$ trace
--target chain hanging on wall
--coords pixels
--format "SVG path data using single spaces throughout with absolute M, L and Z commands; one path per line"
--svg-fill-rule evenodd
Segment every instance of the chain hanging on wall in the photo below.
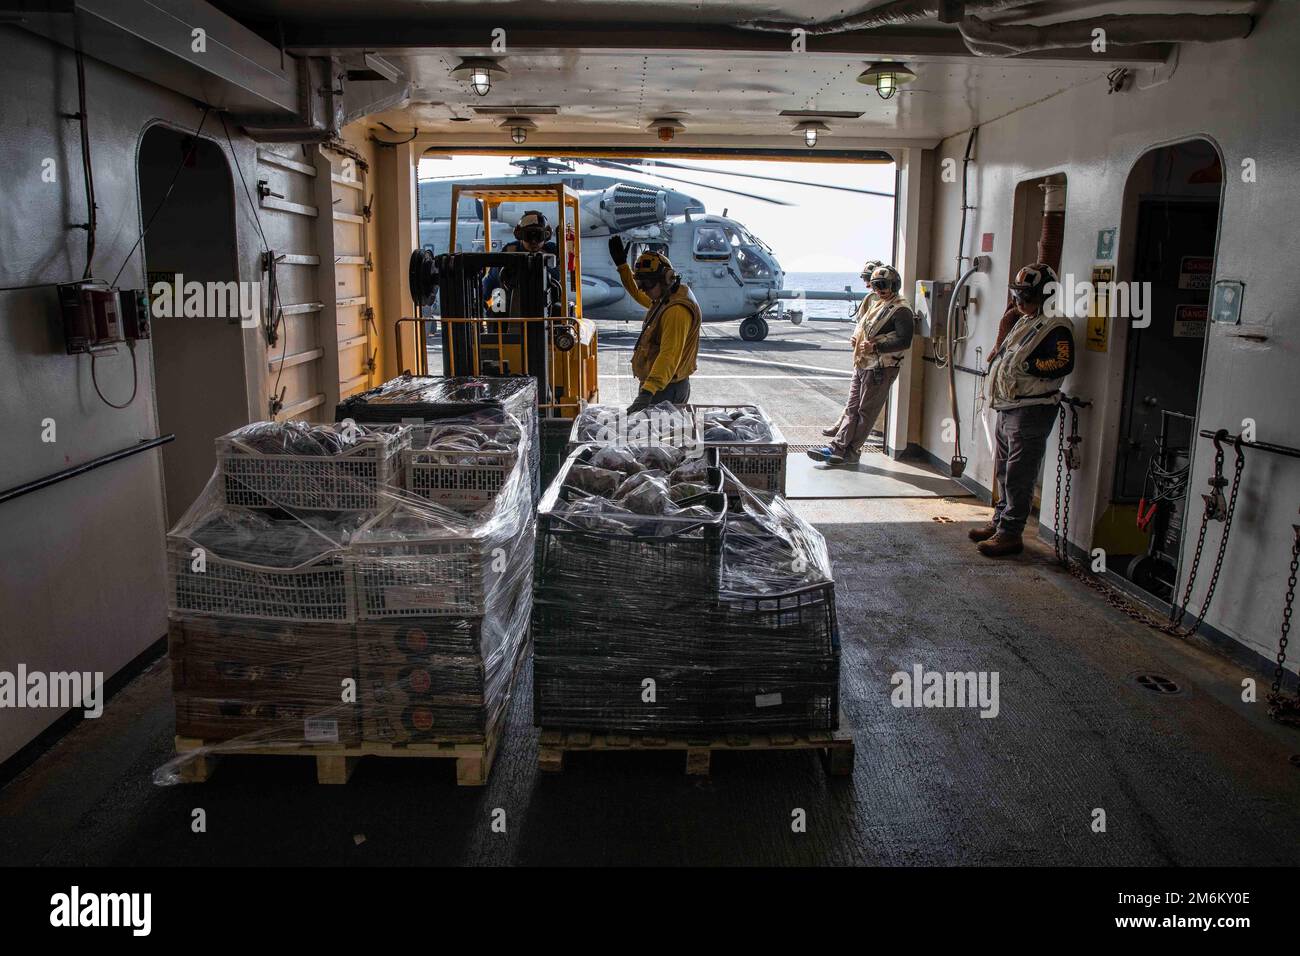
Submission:
M 1059 417 L 1054 547 L 1058 563 L 1075 578 L 1095 591 L 1112 607 L 1135 621 L 1160 632 L 1182 637 L 1186 636 L 1177 625 L 1160 619 L 1133 601 L 1124 593 L 1088 570 L 1069 554 L 1069 527 L 1073 471 L 1081 465 L 1078 449 L 1080 442 L 1078 409 L 1090 403 L 1064 397 L 1059 408 Z M 1069 434 L 1067 434 L 1067 404 L 1069 408 Z
M 1178 636 L 1189 637 L 1196 633 L 1209 610 L 1221 571 L 1237 502 L 1240 482 L 1245 460 L 1240 436 L 1234 439 L 1234 474 L 1229 495 L 1225 501 L 1222 490 L 1229 482 L 1223 477 L 1224 453 L 1222 441 L 1229 433 L 1221 428 L 1214 436 L 1215 453 L 1214 472 L 1208 481 L 1212 492 L 1202 495 L 1205 505 L 1195 551 L 1189 570 L 1181 604 L 1171 608 L 1169 622 Z M 1207 529 L 1211 521 L 1223 521 L 1224 525 L 1213 568 L 1200 611 L 1190 628 L 1183 630 L 1182 625 L 1193 591 L 1202 557 Z
M 1271 691 L 1267 698 L 1269 705 L 1269 717 L 1280 723 L 1300 727 L 1300 684 L 1295 696 L 1288 696 L 1282 692 L 1282 683 L 1294 603 L 1298 568 L 1300 564 L 1300 525 L 1293 525 L 1294 537 L 1282 618 L 1281 631 L 1276 659 L 1276 666 Z

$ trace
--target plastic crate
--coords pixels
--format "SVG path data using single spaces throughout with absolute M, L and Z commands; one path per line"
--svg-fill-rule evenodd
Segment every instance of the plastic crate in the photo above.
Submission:
M 584 418 L 581 413 L 573 419 L 565 454 L 571 454 L 583 445 L 592 445 L 597 447 L 615 444 L 629 445 L 635 447 L 645 444 L 636 440 L 635 431 L 621 437 L 612 437 L 607 440 L 587 438 L 582 437 L 579 432 Z M 664 443 L 691 452 L 699 452 L 705 448 L 698 416 L 693 416 L 693 428 L 690 434 L 678 436 L 676 440 Z M 681 410 L 690 411 L 691 406 L 676 406 Z
M 232 434 L 217 439 L 216 452 L 219 479 L 217 485 L 223 504 L 257 509 L 276 508 L 292 511 L 376 511 L 384 506 L 387 488 L 397 485 L 399 453 L 410 444 L 409 426 L 394 425 L 370 428 L 378 434 L 365 436 L 352 447 L 336 455 L 318 456 L 261 453 L 246 445 Z
M 485 614 L 497 591 L 502 575 L 518 569 L 508 550 L 522 547 L 531 557 L 534 528 L 530 519 L 522 536 L 504 527 L 495 535 L 464 534 L 395 541 L 365 541 L 362 536 L 380 527 L 392 512 L 391 508 L 369 520 L 354 537 L 347 554 L 356 593 L 357 617 L 361 622 L 399 618 L 448 616 L 469 617 Z
M 404 487 L 413 494 L 445 506 L 463 510 L 477 510 L 492 502 L 509 479 L 519 455 L 517 447 L 507 451 L 464 451 L 431 449 L 424 447 L 433 426 L 412 426 L 412 446 L 401 451 Z M 493 437 L 511 426 L 480 425 L 476 427 Z
M 764 442 L 704 442 L 706 448 L 718 448 L 721 465 L 731 471 L 737 480 L 751 489 L 785 495 L 788 445 L 781 431 L 759 405 L 692 405 L 702 428 L 704 415 L 707 411 L 754 409 L 771 431 L 771 440 Z
M 277 621 L 350 623 L 356 620 L 352 579 L 341 548 L 327 551 L 311 561 L 289 568 L 272 567 L 222 558 L 210 549 L 203 549 L 204 570 L 195 572 L 193 550 L 201 546 L 183 534 L 173 534 L 168 536 L 168 565 L 169 605 L 172 612 Z

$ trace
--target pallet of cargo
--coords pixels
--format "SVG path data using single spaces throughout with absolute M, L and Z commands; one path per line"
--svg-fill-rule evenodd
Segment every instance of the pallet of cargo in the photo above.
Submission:
M 565 754 L 572 752 L 645 752 L 684 751 L 686 755 L 686 774 L 704 776 L 710 773 L 712 755 L 717 752 L 743 752 L 785 750 L 814 750 L 819 752 L 828 773 L 834 776 L 851 776 L 854 762 L 854 741 L 841 710 L 838 730 L 759 733 L 723 733 L 696 736 L 686 735 L 663 736 L 552 729 L 541 729 L 538 766 L 544 772 L 558 772 L 564 769 Z
M 220 757 L 227 755 L 288 756 L 315 758 L 318 784 L 347 784 L 361 757 L 455 759 L 458 786 L 486 786 L 503 732 L 510 700 L 508 696 L 485 734 L 452 733 L 414 742 L 362 741 L 354 744 L 297 742 L 260 743 L 240 740 L 208 741 L 191 737 L 175 736 L 177 757 L 182 759 L 178 768 L 181 783 L 204 783 L 210 778 Z M 514 687 L 530 642 L 525 638 L 516 652 L 509 683 Z

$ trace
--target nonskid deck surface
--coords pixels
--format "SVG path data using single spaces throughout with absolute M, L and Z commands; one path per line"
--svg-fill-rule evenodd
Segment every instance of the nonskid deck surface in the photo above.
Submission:
M 361 761 L 347 787 L 319 787 L 309 760 L 231 756 L 202 787 L 154 787 L 150 774 L 172 756 L 173 732 L 167 667 L 158 664 L 0 793 L 0 855 L 6 862 L 58 864 L 601 864 L 1244 864 L 1300 864 L 1300 773 L 1287 760 L 1300 750 L 1300 733 L 1271 724 L 1260 705 L 1241 702 L 1241 668 L 1135 624 L 1050 563 L 1050 549 L 1035 540 L 1024 555 L 999 564 L 978 556 L 964 533 L 985 515 L 969 498 L 798 502 L 796 508 L 825 531 L 835 563 L 843 658 L 841 702 L 857 748 L 852 777 L 829 777 L 815 751 L 716 753 L 709 778 L 685 776 L 680 752 L 568 754 L 564 774 L 542 774 L 531 703 L 531 667 L 523 668 L 491 779 L 483 789 L 457 788 L 452 761 Z M 981 707 L 895 707 L 892 674 L 972 672 L 998 676 L 997 717 L 980 717 Z M 1144 673 L 1164 676 L 1179 692 L 1159 695 L 1135 679 Z M 207 810 L 209 834 L 190 832 L 193 808 Z M 806 833 L 791 831 L 795 810 L 804 810 Z M 492 829 L 497 809 L 505 813 L 506 833 Z M 1105 812 L 1106 832 L 1093 832 L 1098 809 Z

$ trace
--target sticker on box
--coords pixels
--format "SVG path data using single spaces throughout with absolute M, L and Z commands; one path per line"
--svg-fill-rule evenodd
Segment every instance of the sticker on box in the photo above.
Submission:
M 776 706 L 780 706 L 783 702 L 781 692 L 761 694 L 755 696 L 755 707 L 760 708 Z
M 304 723 L 304 739 L 308 742 L 322 742 L 337 743 L 339 739 L 338 723 L 337 719 L 314 718 L 305 718 Z

